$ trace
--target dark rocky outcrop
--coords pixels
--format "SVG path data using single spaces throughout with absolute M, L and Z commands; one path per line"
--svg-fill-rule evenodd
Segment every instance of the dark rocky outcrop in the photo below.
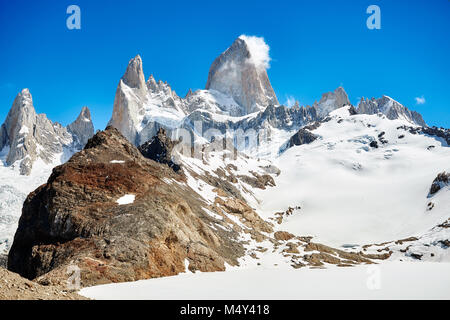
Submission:
M 440 173 L 439 173 L 433 182 L 430 189 L 429 196 L 431 196 L 435 194 L 445 186 L 449 185 L 450 181 L 450 173 L 446 173 L 445 171 Z
M 432 127 L 415 127 L 405 126 L 401 126 L 396 129 L 400 130 L 401 129 L 409 132 L 412 134 L 423 134 L 439 138 L 445 141 L 448 147 L 449 145 L 450 147 L 450 129 L 440 128 L 434 126 Z
M 355 115 L 359 114 L 358 113 L 354 106 L 350 106 L 349 109 L 349 113 L 351 116 Z
M 209 215 L 205 212 L 206 203 L 186 184 L 184 175 L 176 173 L 166 165 L 147 159 L 115 128 L 109 127 L 89 140 L 84 150 L 76 154 L 65 164 L 55 168 L 47 183 L 38 188 L 27 197 L 8 259 L 8 269 L 30 279 L 35 279 L 41 283 L 57 284 L 67 279 L 67 267 L 75 265 L 81 269 L 81 286 L 113 282 L 130 281 L 178 274 L 184 271 L 187 262 L 191 271 L 225 271 L 225 263 L 237 266 L 237 259 L 246 252 L 238 238 L 238 232 L 224 222 Z M 117 201 L 125 195 L 135 195 L 135 202 L 120 205 Z M 223 226 L 217 229 L 214 225 Z
M 291 137 L 288 143 L 288 148 L 295 146 L 306 144 L 308 144 L 314 141 L 319 137 L 306 129 L 301 128 L 296 134 L 295 134 Z
M 177 164 L 172 161 L 172 150 L 179 141 L 173 142 L 167 135 L 165 129 L 160 128 L 156 136 L 142 145 L 138 147 L 143 156 L 147 158 L 163 164 L 166 164 L 176 172 L 177 172 L 182 168 Z

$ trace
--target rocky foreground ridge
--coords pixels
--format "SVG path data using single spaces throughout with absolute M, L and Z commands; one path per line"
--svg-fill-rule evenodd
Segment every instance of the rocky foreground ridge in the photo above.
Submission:
M 65 164 L 55 168 L 47 183 L 29 195 L 25 203 L 14 242 L 9 254 L 8 269 L 32 280 L 45 274 L 48 279 L 64 279 L 67 266 L 75 263 L 81 270 L 83 286 L 110 282 L 127 281 L 172 275 L 185 271 L 186 263 L 190 270 L 213 271 L 223 271 L 226 263 L 236 266 L 238 257 L 244 254 L 243 245 L 237 241 L 237 232 L 223 228 L 212 229 L 211 225 L 224 223 L 209 216 L 204 210 L 205 205 L 188 186 L 182 184 L 185 178 L 182 174 L 178 174 L 166 165 L 147 159 L 112 126 L 90 138 L 84 150 L 76 154 Z M 135 201 L 129 204 L 119 205 L 116 201 L 127 194 L 135 195 Z

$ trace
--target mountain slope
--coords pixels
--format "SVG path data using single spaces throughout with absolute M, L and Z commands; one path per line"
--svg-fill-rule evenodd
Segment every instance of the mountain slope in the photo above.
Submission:
M 347 244 L 362 244 L 395 240 L 422 234 L 449 218 L 449 202 L 443 201 L 440 208 L 428 213 L 427 207 L 430 184 L 439 172 L 448 169 L 450 150 L 447 144 L 437 137 L 420 134 L 414 134 L 403 127 L 410 122 L 403 120 L 389 120 L 385 115 L 350 115 L 348 107 L 331 112 L 329 120 L 325 120 L 315 129 L 309 131 L 319 137 L 311 143 L 293 147 L 285 151 L 274 163 L 281 170 L 281 174 L 275 181 L 277 186 L 269 191 L 259 191 L 256 196 L 262 201 L 258 206 L 260 214 L 265 218 L 275 218 L 275 212 L 285 212 L 289 207 L 296 208 L 282 223 L 281 228 L 294 233 L 314 236 L 317 240 L 335 246 L 341 246 Z

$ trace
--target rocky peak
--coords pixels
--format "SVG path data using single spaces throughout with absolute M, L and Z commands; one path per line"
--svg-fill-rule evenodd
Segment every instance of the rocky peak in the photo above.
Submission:
M 83 107 L 79 115 L 75 121 L 68 125 L 67 129 L 78 141 L 80 148 L 84 147 L 90 137 L 91 138 L 94 134 L 94 127 L 92 122 L 91 115 L 90 111 L 88 107 Z
M 148 89 L 145 81 L 142 64 L 142 61 L 139 55 L 130 60 L 125 73 L 119 82 L 115 96 L 113 108 L 113 113 L 108 125 L 116 128 L 130 141 L 135 144 L 137 144 L 138 136 L 138 131 L 142 123 L 142 116 L 145 111 L 144 107 L 146 103 Z M 148 82 L 152 84 L 152 76 Z M 130 92 L 130 88 L 135 92 Z
M 16 97 L 5 121 L 0 128 L 0 149 L 10 146 L 6 158 L 6 165 L 19 165 L 21 175 L 30 175 L 34 162 L 39 158 L 48 164 L 58 159 L 54 158 L 59 154 L 63 154 L 63 148 L 72 145 L 73 139 L 72 135 L 63 127 L 60 124 L 51 122 L 44 114 L 37 114 L 34 109 L 32 96 L 28 89 L 23 89 Z
M 432 183 L 429 194 L 429 197 L 432 196 L 445 187 L 449 185 L 450 185 L 450 173 L 448 173 L 444 171 L 444 172 L 439 173 Z
M 142 155 L 147 158 L 155 161 L 161 163 L 166 164 L 176 172 L 180 170 L 180 166 L 174 163 L 172 159 L 172 151 L 175 146 L 178 142 L 173 142 L 168 136 L 167 138 L 166 129 L 160 128 L 157 133 L 157 135 L 150 140 L 145 143 L 138 148 Z
M 140 55 L 137 55 L 136 57 L 130 60 L 128 66 L 124 75 L 122 78 L 122 80 L 125 84 L 131 88 L 142 89 L 146 88 L 145 78 L 144 75 L 142 61 Z
M 323 94 L 321 100 L 313 106 L 317 109 L 317 115 L 321 118 L 325 117 L 331 112 L 337 109 L 347 105 L 351 105 L 350 100 L 349 102 L 348 96 L 343 87 L 339 87 L 333 92 L 328 92 Z
M 367 99 L 362 98 L 358 105 L 357 111 L 361 114 L 374 114 L 381 113 L 385 115 L 389 119 L 393 120 L 398 119 L 402 119 L 421 126 L 426 126 L 425 122 L 420 114 L 415 111 L 412 111 L 390 97 L 384 95 L 380 98 L 376 99 L 375 98 Z
M 180 121 L 185 115 L 185 101 L 178 96 L 168 83 L 160 80 L 157 82 L 152 74 L 145 84 L 141 58 L 138 56 L 131 60 L 123 77 L 119 82 L 116 92 L 113 108 L 113 114 L 108 124 L 116 128 L 131 142 L 137 146 L 148 140 L 156 134 L 159 127 L 166 127 L 170 129 L 177 124 L 176 117 Z
M 153 75 L 150 75 L 149 79 L 147 81 L 147 86 L 148 90 L 153 91 L 158 91 L 159 89 L 158 85 Z
M 190 88 L 187 93 L 185 97 L 185 99 L 189 99 L 193 94 L 193 92 L 191 88 Z
M 232 97 L 242 108 L 240 115 L 245 115 L 254 112 L 263 110 L 269 103 L 278 104 L 277 98 L 269 80 L 266 70 L 267 66 L 262 62 L 253 46 L 248 45 L 249 37 L 241 36 L 224 52 L 218 57 L 213 62 L 210 69 L 206 86 L 207 90 L 212 89 Z M 257 44 L 265 46 L 268 54 L 268 47 L 261 38 L 256 38 L 263 42 Z
M 30 133 L 30 124 L 32 124 L 37 116 L 33 105 L 33 101 L 29 89 L 23 89 L 16 97 L 4 123 L 1 127 L 0 132 L 0 151 L 6 146 L 10 146 L 21 137 L 22 138 Z

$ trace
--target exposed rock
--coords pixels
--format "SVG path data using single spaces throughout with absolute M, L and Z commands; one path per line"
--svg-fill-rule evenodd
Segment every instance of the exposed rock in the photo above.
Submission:
M 160 128 L 156 136 L 147 142 L 142 145 L 138 148 L 142 155 L 147 158 L 163 164 L 166 164 L 176 172 L 177 172 L 182 168 L 177 164 L 172 161 L 172 151 L 175 146 L 178 142 L 174 142 L 169 138 L 167 137 L 166 132 L 163 128 Z
M 445 228 L 450 228 L 450 219 L 448 219 L 448 220 L 439 225 L 438 226 L 438 227 Z
M 237 176 L 241 179 L 241 180 L 255 188 L 263 189 L 264 190 L 268 186 L 272 187 L 275 186 L 275 182 L 273 178 L 273 177 L 268 174 L 260 175 L 257 173 L 252 171 L 251 173 L 254 177 L 242 175 Z
M 437 137 L 442 139 L 446 142 L 449 147 L 450 145 L 450 129 L 439 128 L 432 126 L 434 127 L 422 127 L 421 130 L 422 133 L 428 135 Z
M 302 128 L 295 134 L 290 138 L 288 144 L 288 148 L 292 147 L 293 146 L 297 146 L 305 144 L 308 144 L 314 141 L 318 138 L 318 136 L 305 129 Z
M 255 231 L 269 233 L 273 232 L 272 226 L 267 222 L 260 218 L 258 214 L 242 200 L 233 198 L 228 198 L 224 200 L 218 197 L 215 200 L 215 205 L 219 206 L 229 213 L 234 214 L 242 218 L 242 222 L 249 227 L 255 230 Z
M 445 240 L 440 240 L 439 243 L 446 249 L 450 247 L 450 240 L 448 239 L 443 239 Z
M 400 245 L 404 243 L 405 242 L 417 241 L 419 239 L 415 237 L 408 237 L 410 238 L 402 239 L 395 241 L 395 244 L 400 244 Z
M 275 218 L 268 218 L 274 220 L 279 224 L 281 224 L 282 223 L 284 218 L 293 214 L 295 210 L 301 210 L 301 207 L 299 206 L 294 207 L 289 207 L 286 211 L 282 212 L 276 212 L 275 214 Z
M 339 264 L 343 262 L 341 259 L 344 259 L 346 264 L 350 263 L 357 264 L 364 263 L 369 264 L 373 263 L 368 256 L 361 253 L 348 252 L 341 250 L 333 248 L 317 243 L 309 242 L 304 249 L 306 252 L 311 251 L 317 251 L 320 253 L 313 253 L 305 260 L 314 265 L 322 265 L 318 262 L 324 261 L 323 262 L 334 264 Z M 378 257 L 373 257 L 373 259 L 378 259 Z
M 40 159 L 45 163 L 49 164 L 66 160 L 62 158 L 64 153 L 72 154 L 80 149 L 84 146 L 83 142 L 93 134 L 93 126 L 90 117 L 81 119 L 80 117 L 89 113 L 88 108 L 83 108 L 82 112 L 78 119 L 67 128 L 65 128 L 58 123 L 54 123 L 47 118 L 45 114 L 37 114 L 34 108 L 32 97 L 28 89 L 23 89 L 16 97 L 5 121 L 0 128 L 0 150 L 9 147 L 6 159 L 6 164 L 10 166 L 15 165 L 19 166 L 21 175 L 29 175 L 36 160 Z M 79 123 L 83 120 L 83 124 Z
M 376 114 L 380 113 L 386 115 L 387 118 L 392 120 L 397 119 L 406 119 L 415 124 L 422 126 L 426 125 L 421 115 L 415 111 L 410 110 L 393 99 L 387 96 L 383 96 L 378 99 L 373 98 L 369 100 L 367 99 L 361 98 L 357 110 L 359 114 Z
M 369 145 L 370 147 L 374 148 L 378 148 L 378 142 L 374 140 L 375 141 L 371 141 Z
M 84 148 L 89 139 L 94 135 L 94 127 L 92 122 L 91 115 L 90 111 L 88 107 L 83 107 L 80 114 L 74 122 L 67 126 L 67 130 L 75 137 L 77 138 L 80 149 Z
M 287 244 L 286 242 L 287 249 L 284 249 L 283 252 L 286 253 L 294 254 L 298 254 L 301 252 L 298 250 L 299 244 L 294 243 L 292 242 L 288 242 Z
M 117 128 L 129 141 L 138 146 L 144 143 L 156 135 L 159 128 L 163 127 L 168 131 L 167 122 L 155 121 L 152 116 L 153 108 L 163 108 L 170 111 L 171 114 L 181 117 L 185 117 L 185 101 L 179 97 L 170 87 L 168 84 L 161 81 L 156 81 L 152 75 L 145 83 L 142 59 L 138 54 L 136 57 L 130 60 L 124 75 L 120 80 L 116 91 L 113 109 L 113 113 L 108 125 Z
M 228 228 L 211 228 L 215 224 L 226 224 L 204 212 L 205 204 L 185 182 L 184 175 L 176 173 L 167 166 L 147 159 L 113 127 L 109 127 L 104 131 L 100 132 L 88 141 L 84 150 L 76 154 L 64 165 L 55 168 L 47 183 L 30 194 L 24 204 L 23 211 L 8 259 L 8 268 L 27 278 L 49 283 L 57 283 L 67 278 L 66 273 L 68 266 L 75 265 L 81 269 L 81 285 L 86 286 L 111 282 L 130 281 L 178 274 L 185 271 L 185 262 L 188 261 L 190 270 L 211 271 L 224 271 L 226 263 L 237 266 L 237 259 L 246 252 L 238 239 L 238 233 Z M 118 205 L 117 200 L 128 194 L 136 195 L 133 203 Z M 258 224 L 258 217 L 252 216 L 252 212 L 244 211 L 243 215 Z
M 314 104 L 314 108 L 316 108 L 318 117 L 321 119 L 325 118 L 329 113 L 341 107 L 351 105 L 351 104 L 345 91 L 342 87 L 338 87 L 334 92 L 328 92 L 323 94 L 321 99 L 319 102 Z
M 445 171 L 440 173 L 439 173 L 433 182 L 430 189 L 429 196 L 431 196 L 433 195 L 446 186 L 450 185 L 449 184 L 450 178 L 450 173 L 446 173 Z
M 39 157 L 46 163 L 50 163 L 54 161 L 57 155 L 61 154 L 65 148 L 72 148 L 73 137 L 67 130 L 58 123 L 53 123 L 43 114 L 37 114 L 34 108 L 32 97 L 28 89 L 23 89 L 16 97 L 5 121 L 0 128 L 0 151 L 6 147 L 10 147 L 6 159 L 7 165 L 17 164 L 20 168 L 21 175 L 30 175 L 34 163 Z
M 350 106 L 349 110 L 349 114 L 352 116 L 355 115 L 359 114 L 358 113 L 354 106 L 352 106 L 354 105 Z
M 410 253 L 410 256 L 415 259 L 420 260 L 422 259 L 423 255 L 424 254 Z
M 144 90 L 146 87 L 145 77 L 143 71 L 142 60 L 139 54 L 135 58 L 131 59 L 124 75 L 122 78 L 122 80 L 128 87 L 133 88 L 140 90 Z
M 268 104 L 278 104 L 277 98 L 270 83 L 266 70 L 266 66 L 256 64 L 252 55 L 256 54 L 251 51 L 251 46 L 247 43 L 248 39 L 242 36 L 235 40 L 234 43 L 213 62 L 210 69 L 206 86 L 206 90 L 216 90 L 233 98 L 243 109 L 233 116 L 242 116 L 254 112 L 263 110 Z
M 274 233 L 274 237 L 276 240 L 283 241 L 287 241 L 292 239 L 296 236 L 288 232 L 284 231 L 278 231 Z
M 401 126 L 396 129 L 400 130 L 401 129 L 409 132 L 412 134 L 423 134 L 431 136 L 438 138 L 438 140 L 442 140 L 447 144 L 445 145 L 450 146 L 450 129 L 440 128 L 434 127 L 436 126 L 430 127 L 425 126 L 423 127 Z

